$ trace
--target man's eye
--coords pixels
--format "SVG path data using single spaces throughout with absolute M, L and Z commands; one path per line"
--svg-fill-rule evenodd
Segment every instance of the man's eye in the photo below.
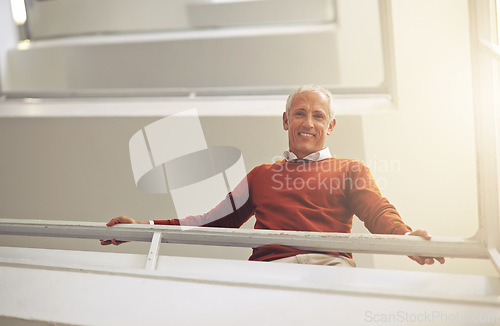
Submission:
M 305 115 L 303 113 L 299 112 L 295 113 L 296 116 L 300 116 Z

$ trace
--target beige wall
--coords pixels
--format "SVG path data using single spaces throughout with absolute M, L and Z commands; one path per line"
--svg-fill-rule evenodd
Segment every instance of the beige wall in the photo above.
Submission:
M 119 215 L 126 215 L 139 220 L 176 218 L 176 214 L 170 195 L 151 194 L 143 193 L 136 189 L 131 169 L 128 142 L 131 136 L 143 127 L 162 117 L 139 117 L 79 118 L 0 118 L 0 152 L 2 156 L 0 172 L 0 204 L 2 218 L 65 220 L 104 222 Z M 281 117 L 202 117 L 200 118 L 208 146 L 223 145 L 234 146 L 242 151 L 246 168 L 249 172 L 256 165 L 276 160 L 287 147 L 286 133 L 282 128 Z M 30 238 L 1 236 L 0 245 L 27 246 L 68 249 L 120 251 L 124 252 L 143 253 L 147 252 L 148 245 L 133 243 L 118 247 L 101 247 L 97 241 L 66 239 Z M 354 116 L 339 117 L 339 125 L 334 136 L 329 139 L 329 144 L 338 156 L 362 158 L 364 151 L 360 117 Z M 248 259 L 249 249 L 227 248 L 205 248 L 198 246 L 164 245 L 162 249 L 169 254 Z M 253 219 L 245 226 L 253 227 Z M 347 143 L 342 140 L 347 138 L 352 140 Z M 68 105 L 67 110 L 75 109 Z M 187 130 L 185 137 L 189 137 Z

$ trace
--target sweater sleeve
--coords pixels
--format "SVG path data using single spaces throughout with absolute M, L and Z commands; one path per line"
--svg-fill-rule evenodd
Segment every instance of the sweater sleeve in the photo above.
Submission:
M 349 204 L 350 208 L 359 219 L 363 221 L 368 230 L 372 233 L 379 234 L 398 234 L 402 235 L 412 230 L 409 226 L 404 223 L 396 209 L 386 198 L 382 196 L 378 187 L 368 168 L 362 162 L 355 162 L 350 165 L 347 172 L 349 183 L 347 191 Z
M 163 220 L 165 221 L 157 220 L 154 221 L 155 224 L 191 226 L 219 227 L 238 228 L 248 220 L 255 213 L 255 207 L 252 203 L 250 195 L 249 186 L 250 173 L 239 183 L 233 191 L 228 193 L 226 197 L 215 207 L 206 213 L 198 215 L 192 215 L 181 219 Z

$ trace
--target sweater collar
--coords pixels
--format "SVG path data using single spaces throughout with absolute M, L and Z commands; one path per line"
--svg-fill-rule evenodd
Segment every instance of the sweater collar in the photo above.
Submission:
M 332 157 L 331 153 L 328 147 L 325 148 L 317 152 L 312 153 L 300 160 L 302 161 L 310 161 L 315 162 L 330 158 Z M 287 162 L 295 161 L 299 160 L 297 156 L 292 152 L 288 150 L 286 150 L 283 154 Z

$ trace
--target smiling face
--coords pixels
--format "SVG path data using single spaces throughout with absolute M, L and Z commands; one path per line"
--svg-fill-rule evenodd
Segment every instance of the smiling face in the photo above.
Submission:
M 300 93 L 296 94 L 290 107 L 289 115 L 283 114 L 283 128 L 288 131 L 289 146 L 289 150 L 295 154 L 298 158 L 303 158 L 308 155 L 323 149 L 327 135 L 331 134 L 336 123 L 335 119 L 331 120 L 329 115 L 330 109 L 328 97 L 321 93 L 310 91 Z

